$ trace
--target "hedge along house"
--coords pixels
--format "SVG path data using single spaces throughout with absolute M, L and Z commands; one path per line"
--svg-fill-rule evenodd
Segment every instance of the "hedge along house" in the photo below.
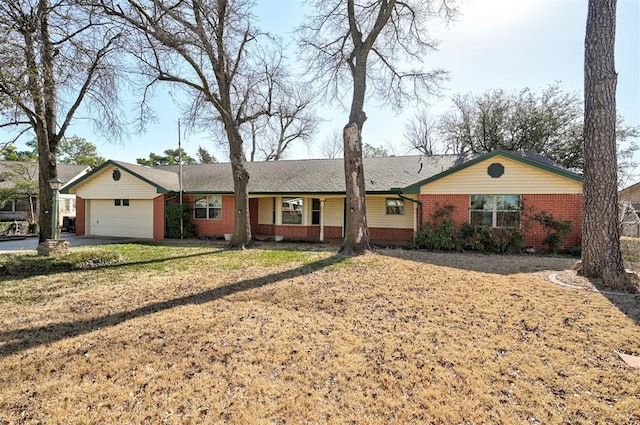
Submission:
M 365 171 L 368 227 L 373 242 L 408 242 L 423 223 L 430 222 L 437 209 L 445 205 L 453 205 L 453 218 L 456 224 L 468 223 L 493 227 L 513 226 L 523 228 L 528 246 L 541 247 L 546 233 L 540 225 L 525 225 L 525 211 L 544 211 L 558 219 L 573 221 L 573 227 L 565 245 L 570 247 L 579 245 L 582 210 L 582 180 L 579 175 L 566 171 L 540 155 L 529 153 L 495 152 L 481 156 L 449 155 L 365 158 Z M 257 239 L 323 240 L 343 238 L 345 214 L 344 168 L 342 159 L 316 159 L 249 163 L 249 207 L 252 235 Z M 89 235 L 124 236 L 162 240 L 166 234 L 164 212 L 167 205 L 179 202 L 180 180 L 177 166 L 149 167 L 108 160 L 87 175 L 66 187 L 64 191 L 77 195 L 76 233 Z M 192 208 L 191 220 L 200 236 L 220 237 L 233 232 L 235 207 L 230 163 L 183 165 L 183 202 Z

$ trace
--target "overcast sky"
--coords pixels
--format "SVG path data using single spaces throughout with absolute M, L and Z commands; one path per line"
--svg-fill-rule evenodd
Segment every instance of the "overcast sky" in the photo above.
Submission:
M 564 91 L 578 92 L 582 97 L 584 40 L 587 6 L 587 0 L 467 0 L 462 7 L 462 13 L 457 22 L 446 28 L 441 25 L 435 26 L 432 35 L 441 40 L 440 50 L 425 58 L 425 68 L 444 68 L 450 72 L 450 80 L 444 84 L 441 97 L 422 99 L 434 116 L 449 108 L 451 95 L 470 92 L 480 94 L 491 89 L 515 91 L 528 87 L 537 92 L 557 81 Z M 618 0 L 616 44 L 616 68 L 618 72 L 617 107 L 629 125 L 640 125 L 640 0 Z M 70 129 L 66 136 L 76 134 L 96 144 L 101 155 L 105 157 L 134 163 L 137 157 L 147 157 L 150 152 L 161 153 L 166 149 L 177 147 L 177 132 L 178 110 L 167 97 L 159 96 L 155 102 L 160 123 L 149 126 L 145 134 L 132 135 L 122 144 L 115 144 L 96 136 L 84 122 L 80 121 Z M 364 128 L 364 140 L 372 145 L 389 147 L 398 155 L 410 153 L 402 143 L 402 133 L 407 118 L 413 115 L 416 105 L 409 105 L 400 116 L 372 102 L 365 104 L 365 111 L 369 117 Z M 257 14 L 264 29 L 285 35 L 298 24 L 305 15 L 299 0 L 258 0 Z M 338 104 L 319 108 L 318 112 L 324 120 L 318 135 L 310 146 L 297 148 L 288 158 L 320 157 L 320 144 L 334 129 L 340 129 L 346 124 L 347 114 Z M 220 161 L 226 161 L 225 154 L 219 151 L 207 140 L 195 135 L 188 135 L 182 139 L 184 149 L 194 158 L 198 145 L 202 145 L 216 155 Z

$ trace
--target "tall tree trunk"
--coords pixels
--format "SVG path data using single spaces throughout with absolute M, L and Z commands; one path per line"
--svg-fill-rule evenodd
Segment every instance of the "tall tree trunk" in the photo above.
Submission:
M 53 222 L 53 192 L 49 185 L 48 180 L 57 177 L 57 167 L 55 153 L 51 153 L 49 149 L 45 147 L 48 143 L 41 143 L 39 139 L 45 136 L 38 136 L 38 151 L 39 173 L 39 195 L 38 199 L 40 212 L 39 219 L 39 242 L 43 242 L 52 237 L 52 229 L 55 224 Z
M 584 199 L 582 267 L 584 276 L 603 279 L 606 286 L 619 289 L 623 289 L 629 286 L 629 278 L 625 271 L 620 250 L 620 238 L 618 224 L 617 166 L 615 130 L 616 120 L 616 91 L 617 77 L 614 61 L 614 52 L 616 13 L 616 0 L 589 0 L 585 42 L 585 75 L 584 180 Z
M 367 223 L 366 208 L 366 197 L 365 180 L 362 149 L 362 128 L 366 119 L 364 111 L 364 99 L 366 91 L 366 56 L 358 57 L 355 64 L 351 69 L 354 82 L 353 89 L 353 95 L 349 121 L 343 130 L 344 164 L 345 175 L 346 205 L 345 237 L 340 252 L 345 255 L 359 255 L 371 249 L 369 232 Z
M 54 75 L 54 50 L 49 31 L 49 22 L 50 4 L 49 0 L 38 0 L 38 13 L 40 28 L 39 36 L 40 46 L 39 52 L 40 56 L 41 75 L 30 75 L 30 80 L 38 80 L 37 89 L 32 87 L 32 94 L 34 102 L 34 108 L 38 117 L 36 125 L 36 137 L 38 149 L 39 175 L 39 203 L 41 212 L 39 222 L 40 228 L 39 241 L 42 242 L 51 237 L 53 226 L 58 224 L 53 222 L 53 208 L 59 208 L 53 205 L 53 193 L 47 180 L 57 177 L 57 162 L 56 153 L 59 140 L 57 133 L 57 98 L 56 83 Z M 28 58 L 28 62 L 36 63 L 34 58 Z M 33 47 L 33 42 L 26 45 Z
M 232 239 L 229 244 L 229 248 L 242 249 L 249 246 L 251 241 L 251 231 L 249 211 L 249 201 L 248 190 L 249 174 L 246 168 L 246 160 L 243 147 L 243 142 L 238 129 L 233 123 L 225 124 L 227 128 L 228 138 L 230 142 L 230 159 L 234 183 L 235 205 L 234 233 Z

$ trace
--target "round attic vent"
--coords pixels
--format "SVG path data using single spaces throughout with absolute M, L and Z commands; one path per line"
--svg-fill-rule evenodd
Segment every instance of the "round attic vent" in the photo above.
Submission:
M 119 181 L 121 177 L 121 172 L 117 169 L 115 169 L 112 174 L 112 177 L 114 181 Z
M 504 167 L 502 164 L 498 163 L 493 163 L 488 167 L 487 171 L 489 176 L 493 178 L 497 178 L 501 177 L 504 173 Z

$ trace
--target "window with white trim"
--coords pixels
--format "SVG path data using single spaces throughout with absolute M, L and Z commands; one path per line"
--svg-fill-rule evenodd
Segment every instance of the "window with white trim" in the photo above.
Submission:
M 386 215 L 404 215 L 404 203 L 403 199 L 393 198 L 386 198 Z
M 194 219 L 215 219 L 217 220 L 222 219 L 222 197 L 219 195 L 210 195 L 208 196 L 200 196 L 195 198 L 194 207 Z
M 282 197 L 282 224 L 302 224 L 303 210 L 303 199 L 298 197 L 297 198 L 289 197 Z
M 470 224 L 475 225 L 491 227 L 497 227 L 516 228 L 520 226 L 521 208 L 521 195 L 471 195 L 470 200 Z

